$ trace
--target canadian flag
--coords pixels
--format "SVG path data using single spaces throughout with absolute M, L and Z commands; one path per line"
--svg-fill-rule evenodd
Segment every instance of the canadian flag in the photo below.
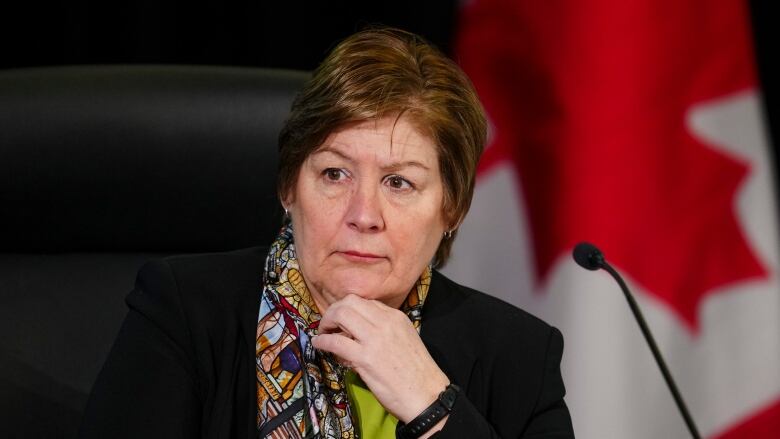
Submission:
M 758 92 L 747 6 L 744 0 L 633 0 L 474 0 L 463 5 L 455 57 L 474 82 L 489 115 L 492 135 L 480 165 L 474 203 L 460 231 L 446 273 L 456 280 L 492 293 L 541 317 L 562 330 L 567 341 L 562 365 L 575 432 L 579 438 L 685 438 L 689 433 L 617 285 L 603 272 L 588 272 L 575 265 L 570 255 L 574 244 L 583 240 L 597 244 L 633 290 L 702 435 L 711 438 L 780 438 L 780 297 L 777 222 L 773 178 Z

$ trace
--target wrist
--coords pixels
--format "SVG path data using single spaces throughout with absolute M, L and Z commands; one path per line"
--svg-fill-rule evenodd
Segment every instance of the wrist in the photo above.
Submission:
M 427 437 L 442 428 L 453 407 L 461 389 L 455 384 L 449 384 L 437 397 L 430 405 L 408 423 L 399 422 L 396 429 L 396 437 L 400 439 L 414 439 Z
M 444 373 L 440 372 L 434 378 L 430 378 L 426 380 L 423 386 L 415 387 L 411 387 L 407 390 L 407 394 L 399 403 L 402 409 L 394 414 L 400 422 L 408 423 L 420 414 L 436 400 L 440 394 L 450 383 L 449 379 Z
M 446 416 L 440 421 L 436 424 L 428 431 L 422 434 L 418 439 L 426 439 L 431 437 L 435 435 L 438 431 L 442 430 L 449 417 L 449 415 Z

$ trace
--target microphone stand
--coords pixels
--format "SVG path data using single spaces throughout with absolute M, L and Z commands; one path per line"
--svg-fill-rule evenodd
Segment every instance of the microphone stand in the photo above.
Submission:
M 641 312 L 639 307 L 622 278 L 603 258 L 600 262 L 601 267 L 605 270 L 616 280 L 624 294 L 646 340 L 677 405 L 691 434 L 694 439 L 700 439 L 700 435 L 676 385 L 670 372 L 667 367 Z

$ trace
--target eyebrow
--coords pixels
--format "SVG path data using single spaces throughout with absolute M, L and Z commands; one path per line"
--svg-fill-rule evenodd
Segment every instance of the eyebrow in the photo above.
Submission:
M 431 169 L 422 163 L 417 161 L 409 160 L 411 161 L 397 162 L 382 166 L 382 171 L 392 171 L 402 169 L 406 167 L 417 167 L 427 171 Z M 325 146 L 312 153 L 312 155 L 328 152 L 338 156 L 343 159 L 351 163 L 354 163 L 354 159 L 342 152 L 329 146 Z

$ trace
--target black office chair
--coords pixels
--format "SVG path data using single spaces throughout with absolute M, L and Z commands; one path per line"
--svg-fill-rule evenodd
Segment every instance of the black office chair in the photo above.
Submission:
M 245 68 L 177 66 L 81 66 L 0 71 L 0 437 L 74 438 L 89 391 L 109 350 L 126 310 L 122 299 L 132 288 L 136 271 L 147 258 L 176 253 L 219 251 L 269 243 L 280 227 L 280 209 L 275 194 L 278 133 L 294 95 L 309 75 L 301 72 Z

